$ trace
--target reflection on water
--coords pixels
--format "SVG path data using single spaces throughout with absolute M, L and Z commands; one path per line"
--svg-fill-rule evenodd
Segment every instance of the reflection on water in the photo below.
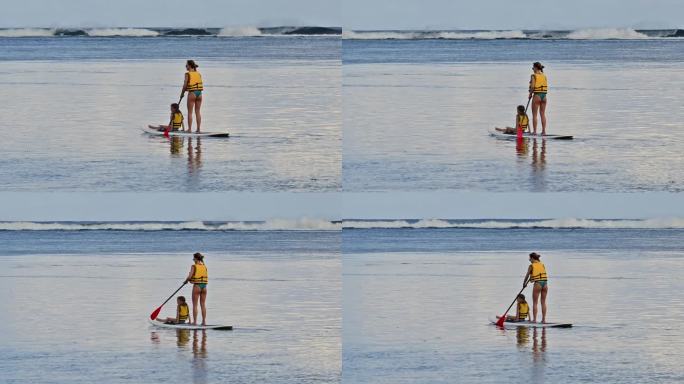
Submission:
M 547 187 L 546 176 L 547 148 L 547 140 L 544 139 L 516 138 L 516 145 L 515 149 L 517 158 L 517 164 L 527 166 L 529 156 L 531 169 L 529 183 L 533 192 L 541 192 L 545 191 Z
M 172 158 L 181 158 L 184 153 L 183 148 L 185 147 L 185 153 L 187 157 L 187 172 L 188 184 L 192 184 L 199 181 L 200 171 L 202 167 L 202 145 L 201 138 L 182 137 L 174 136 L 168 138 L 170 153 Z
M 179 352 L 187 351 L 190 345 L 193 359 L 190 361 L 192 373 L 192 383 L 208 383 L 208 372 L 206 360 L 208 356 L 207 341 L 207 334 L 206 330 L 200 330 L 176 329 L 176 343 Z M 156 331 L 152 331 L 150 337 L 151 342 L 156 345 L 162 344 L 161 337 Z
M 202 165 L 202 157 L 201 138 L 196 138 L 196 143 L 193 148 L 193 138 L 188 138 L 187 154 L 188 158 L 188 171 L 189 175 L 197 174 Z

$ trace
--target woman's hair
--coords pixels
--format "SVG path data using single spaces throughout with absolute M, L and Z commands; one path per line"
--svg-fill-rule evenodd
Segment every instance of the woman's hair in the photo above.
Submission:
M 192 68 L 193 69 L 197 69 L 198 67 L 198 65 L 193 61 L 195 60 L 187 60 L 186 65 Z
M 540 255 L 535 252 L 533 252 L 529 254 L 529 257 L 537 261 L 541 260 L 540 259 Z
M 533 68 L 534 68 L 542 72 L 543 72 L 544 66 L 539 62 L 534 62 L 533 64 Z
M 522 105 L 518 105 L 520 106 L 517 106 L 517 110 L 518 114 L 524 114 L 526 113 L 525 108 L 526 107 Z
M 521 300 L 525 301 L 525 296 L 524 294 L 520 294 L 516 297 L 519 299 L 523 299 Z
M 172 102 L 171 107 L 174 113 L 180 112 L 179 104 L 177 103 L 173 103 Z
M 193 254 L 194 259 L 197 260 L 204 262 L 203 261 L 204 256 L 201 253 L 197 252 Z
M 187 303 L 186 302 L 186 298 L 183 296 L 178 296 L 178 300 L 183 304 Z

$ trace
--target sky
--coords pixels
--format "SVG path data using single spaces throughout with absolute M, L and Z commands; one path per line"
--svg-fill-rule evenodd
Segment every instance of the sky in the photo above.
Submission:
M 0 28 L 25 27 L 204 27 L 302 25 L 340 26 L 340 0 L 195 0 L 191 1 L 169 0 L 0 0 Z
M 684 0 L 483 0 L 467 1 L 463 0 L 342 0 L 342 27 L 355 30 L 390 29 L 565 29 L 588 28 L 669 28 L 684 27 Z
M 140 26 L 201 27 L 303 25 L 340 26 L 350 29 L 571 29 L 580 28 L 684 28 L 684 0 L 479 0 L 475 1 L 455 0 L 196 0 L 192 1 L 172 0 L 21 0 L 0 0 L 0 28 L 25 27 L 118 27 Z
M 327 220 L 354 219 L 514 219 L 576 218 L 609 219 L 684 218 L 684 194 L 656 193 L 502 193 L 438 191 L 432 192 L 334 193 L 285 193 L 233 192 L 189 194 L 179 193 L 48 193 L 0 192 L 0 221 L 239 221 L 306 218 Z

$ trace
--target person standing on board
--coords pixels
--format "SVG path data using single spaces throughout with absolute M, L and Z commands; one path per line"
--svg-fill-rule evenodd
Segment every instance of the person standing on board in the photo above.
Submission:
M 201 120 L 201 112 L 203 83 L 201 74 L 197 71 L 198 65 L 192 60 L 187 60 L 185 78 L 183 88 L 181 94 L 181 100 L 184 96 L 186 91 L 188 92 L 187 109 L 188 132 L 192 132 L 193 116 L 193 111 L 195 112 L 197 127 L 196 132 L 200 134 Z
M 529 254 L 530 265 L 524 279 L 523 287 L 526 287 L 529 281 L 533 283 L 533 317 L 532 322 L 536 322 L 538 310 L 537 310 L 540 297 L 541 297 L 542 323 L 546 323 L 546 299 L 548 291 L 547 281 L 548 277 L 545 266 L 544 264 L 540 262 L 540 255 L 534 252 Z
M 537 127 L 538 123 L 537 114 L 539 114 L 542 126 L 542 135 L 546 135 L 546 118 L 545 113 L 547 102 L 548 82 L 546 76 L 543 72 L 544 66 L 539 62 L 535 62 L 533 65 L 533 73 L 530 80 L 529 91 L 529 98 L 532 99 L 533 134 L 537 135 Z
M 204 257 L 201 253 L 197 252 L 193 256 L 194 263 L 191 267 L 189 274 L 186 281 L 193 284 L 192 294 L 193 312 L 193 325 L 197 325 L 197 320 L 198 310 L 197 308 L 198 300 L 201 307 L 202 321 L 201 325 L 206 325 L 206 305 L 205 305 L 207 293 L 208 275 L 207 268 L 203 261 Z

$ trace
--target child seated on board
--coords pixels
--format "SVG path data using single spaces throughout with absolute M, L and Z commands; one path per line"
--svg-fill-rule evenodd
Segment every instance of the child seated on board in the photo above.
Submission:
M 189 316 L 189 308 L 187 304 L 184 296 L 179 296 L 177 299 L 177 312 L 176 317 L 168 317 L 164 319 L 158 318 L 157 317 L 157 321 L 168 324 L 181 324 L 185 323 Z
M 184 123 L 184 119 L 179 107 L 180 104 L 174 103 L 170 105 L 171 113 L 170 117 L 170 121 L 168 125 L 163 125 L 155 126 L 149 125 L 149 128 L 154 129 L 158 131 L 177 131 L 185 128 Z
M 522 133 L 526 131 L 529 132 L 529 119 L 526 113 L 525 108 L 522 104 L 517 107 L 516 124 L 515 128 L 510 127 L 502 128 L 494 128 L 498 131 L 502 132 L 506 134 L 515 134 L 522 135 Z
M 511 315 L 507 315 L 506 321 L 515 322 L 529 320 L 530 316 L 529 310 L 529 306 L 525 299 L 525 297 L 523 294 L 519 294 L 517 298 L 516 314 L 515 316 Z

